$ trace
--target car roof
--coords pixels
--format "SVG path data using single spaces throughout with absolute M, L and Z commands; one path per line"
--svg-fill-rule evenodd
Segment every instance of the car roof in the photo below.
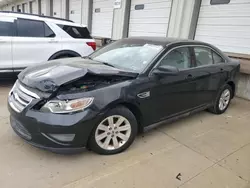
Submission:
M 56 24 L 60 24 L 74 26 L 86 27 L 86 25 L 79 24 L 74 22 L 70 20 L 58 18 L 46 16 L 38 15 L 34 14 L 22 13 L 16 12 L 4 11 L 0 11 L 0 17 L 10 17 L 19 18 L 35 20 L 51 22 Z
M 200 41 L 187 39 L 177 38 L 159 37 L 152 37 L 142 36 L 138 37 L 131 37 L 120 40 L 126 43 L 139 43 L 144 45 L 145 44 L 161 45 L 162 46 L 165 48 L 173 48 L 184 45 L 193 45 L 210 47 L 226 59 L 228 59 L 228 57 L 219 49 L 211 44 Z
M 181 45 L 184 44 L 189 45 L 187 44 L 194 45 L 202 45 L 211 46 L 211 45 L 204 42 L 193 40 L 178 38 L 160 37 L 153 37 L 142 36 L 138 37 L 130 37 L 122 40 L 124 40 L 128 42 L 132 42 L 147 43 L 158 45 L 165 46 L 167 46 L 171 44 Z

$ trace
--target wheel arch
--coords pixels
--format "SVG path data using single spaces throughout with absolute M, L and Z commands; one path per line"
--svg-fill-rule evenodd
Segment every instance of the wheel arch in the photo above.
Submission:
M 143 118 L 142 113 L 139 107 L 135 104 L 134 103 L 122 100 L 119 100 L 115 101 L 108 105 L 103 111 L 103 113 L 105 113 L 111 109 L 117 107 L 117 106 L 121 106 L 125 107 L 131 111 L 135 117 L 137 122 L 139 132 L 143 131 Z
M 232 98 L 234 98 L 235 94 L 235 92 L 236 88 L 234 87 L 236 87 L 234 82 L 232 81 L 228 81 L 227 83 L 232 89 Z
M 132 103 L 127 102 L 123 102 L 117 105 L 121 105 L 129 109 L 134 115 L 137 121 L 139 133 L 140 132 L 143 130 L 143 117 L 141 112 L 139 108 L 139 107 Z
M 54 53 L 48 60 L 48 61 L 51 60 L 57 59 L 59 57 L 64 55 L 68 55 L 74 57 L 80 57 L 82 56 L 78 53 L 74 51 L 70 50 L 61 50 L 61 51 Z

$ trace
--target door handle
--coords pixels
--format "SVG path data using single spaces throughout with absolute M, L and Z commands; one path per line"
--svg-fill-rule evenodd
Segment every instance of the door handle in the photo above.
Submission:
M 222 68 L 220 68 L 221 73 L 223 71 L 225 70 Z
M 194 77 L 190 74 L 185 78 L 188 79 L 192 79 Z

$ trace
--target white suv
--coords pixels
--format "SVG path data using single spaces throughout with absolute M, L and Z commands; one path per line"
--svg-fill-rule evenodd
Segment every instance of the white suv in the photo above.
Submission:
M 96 43 L 92 38 L 86 26 L 74 23 L 72 21 L 61 19 L 36 15 L 8 12 L 0 12 L 0 72 L 18 72 L 31 65 L 45 61 L 62 58 L 71 57 L 86 56 L 92 53 L 96 48 Z

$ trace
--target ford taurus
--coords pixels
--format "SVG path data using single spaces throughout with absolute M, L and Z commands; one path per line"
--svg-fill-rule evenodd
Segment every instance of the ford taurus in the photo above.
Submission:
M 225 112 L 235 94 L 235 79 L 240 67 L 239 63 L 229 58 L 213 45 L 197 41 L 151 37 L 138 37 L 124 39 L 114 42 L 100 49 L 89 56 L 83 58 L 61 59 L 27 68 L 18 75 L 18 79 L 9 94 L 8 103 L 10 114 L 10 122 L 13 129 L 18 135 L 34 146 L 57 152 L 68 152 L 80 150 L 86 147 L 100 154 L 115 154 L 123 151 L 131 145 L 139 131 L 143 131 L 156 125 L 160 122 L 174 120 L 205 109 L 218 115 Z

